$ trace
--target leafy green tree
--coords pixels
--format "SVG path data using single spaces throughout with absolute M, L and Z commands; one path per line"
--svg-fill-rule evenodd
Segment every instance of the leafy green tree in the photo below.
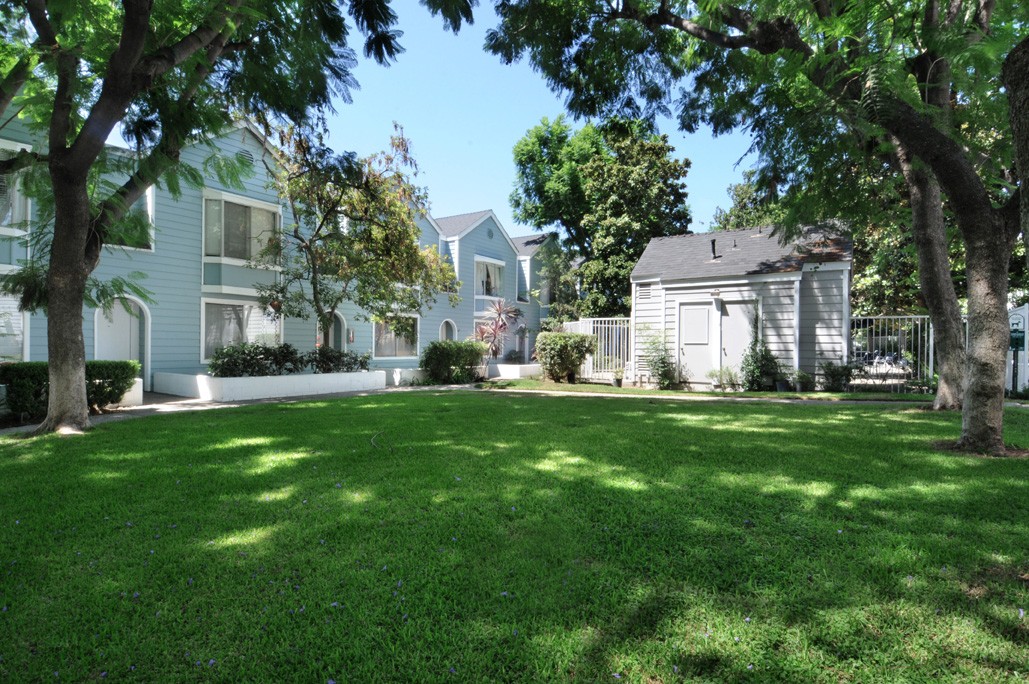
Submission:
M 183 145 L 222 133 L 235 112 L 260 113 L 268 118 L 308 124 L 317 112 L 329 109 L 333 94 L 346 100 L 355 82 L 350 72 L 357 60 L 349 46 L 347 13 L 364 38 L 364 55 L 384 64 L 401 53 L 395 15 L 387 0 L 235 0 L 164 2 L 146 0 L 100 1 L 0 0 L 0 121 L 16 114 L 26 118 L 46 140 L 44 146 L 0 161 L 0 175 L 37 164 L 47 168 L 51 193 L 56 199 L 47 278 L 50 399 L 48 415 L 39 431 L 86 429 L 89 425 L 86 400 L 82 327 L 83 292 L 112 229 L 149 187 L 162 178 L 173 191 L 180 182 L 199 180 L 177 164 Z M 89 180 L 104 153 L 106 140 L 119 124 L 136 147 L 131 166 L 110 192 L 90 197 Z M 471 18 L 472 0 L 421 0 L 454 31 Z
M 526 55 L 554 89 L 567 93 L 569 107 L 579 115 L 662 113 L 675 105 L 681 126 L 689 131 L 705 120 L 718 132 L 739 126 L 748 127 L 764 160 L 788 186 L 797 173 L 819 175 L 823 190 L 834 186 L 839 195 L 855 192 L 848 178 L 823 175 L 840 167 L 818 164 L 825 157 L 852 158 L 863 142 L 873 158 L 894 153 L 911 195 L 915 238 L 927 295 L 940 295 L 937 330 L 951 337 L 960 327 L 947 261 L 940 195 L 946 196 L 965 244 L 968 276 L 969 340 L 967 391 L 963 399 L 962 446 L 970 450 L 1002 453 L 1002 436 L 1008 261 L 1019 230 L 1019 191 L 1013 190 L 1012 133 L 1005 100 L 993 86 L 1025 20 L 1013 2 L 914 0 L 897 3 L 816 1 L 783 3 L 764 0 L 695 3 L 682 0 L 586 0 L 572 4 L 553 0 L 511 0 L 497 4 L 502 24 L 487 37 L 487 48 L 508 62 Z M 1013 104 L 1029 76 L 1021 60 L 1005 71 Z
M 561 116 L 552 123 L 545 119 L 514 146 L 518 174 L 512 200 L 517 218 L 540 230 L 563 230 L 567 264 L 575 260 L 580 263 L 574 275 L 578 282 L 577 314 L 584 316 L 627 316 L 630 308 L 630 275 L 633 268 L 652 237 L 686 234 L 691 220 L 684 181 L 690 162 L 676 159 L 666 137 L 654 134 L 648 125 L 637 121 L 611 120 L 599 127 L 588 124 L 573 134 Z
M 320 138 L 288 126 L 279 130 L 275 159 L 267 166 L 280 196 L 288 204 L 293 223 L 284 228 L 281 241 L 271 241 L 256 261 L 281 266 L 279 281 L 272 285 L 257 285 L 260 303 L 280 315 L 308 319 L 313 313 L 320 326 L 323 346 L 328 348 L 336 311 L 346 302 L 353 302 L 375 318 L 398 329 L 412 320 L 407 314 L 432 304 L 441 292 L 454 289 L 455 272 L 433 247 L 420 248 L 417 218 L 427 211 L 426 195 L 410 181 L 417 170 L 408 141 L 398 126 L 389 150 L 355 162 L 352 155 L 338 155 L 323 144 Z
M 774 188 L 769 192 L 763 192 L 755 181 L 756 170 L 747 170 L 741 183 L 729 185 L 728 191 L 732 204 L 728 210 L 716 209 L 713 218 L 712 230 L 731 230 L 781 224 L 785 217 L 785 211 L 778 201 L 778 198 Z

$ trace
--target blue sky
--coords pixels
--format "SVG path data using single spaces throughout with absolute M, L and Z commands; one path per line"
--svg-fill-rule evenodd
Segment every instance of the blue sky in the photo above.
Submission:
M 403 126 L 421 171 L 415 183 L 428 188 L 432 215 L 443 216 L 492 209 L 512 236 L 531 234 L 531 227 L 515 223 L 508 200 L 516 176 L 511 152 L 515 143 L 543 117 L 553 118 L 564 112 L 563 98 L 552 93 L 526 62 L 506 66 L 482 49 L 485 32 L 496 24 L 490 5 L 477 7 L 475 25 L 464 27 L 457 36 L 444 30 L 441 21 L 432 18 L 425 9 L 406 2 L 400 12 L 401 43 L 407 50 L 388 69 L 362 58 L 354 74 L 362 87 L 352 92 L 353 104 L 338 103 L 330 122 L 330 144 L 339 151 L 352 150 L 363 156 L 386 149 L 395 121 Z M 693 165 L 686 179 L 695 231 L 705 231 L 717 207 L 728 208 L 727 186 L 740 180 L 752 157 L 736 165 L 749 146 L 749 139 L 740 133 L 713 138 L 707 129 L 690 136 L 679 132 L 670 122 L 662 127 L 679 157 L 689 158 Z

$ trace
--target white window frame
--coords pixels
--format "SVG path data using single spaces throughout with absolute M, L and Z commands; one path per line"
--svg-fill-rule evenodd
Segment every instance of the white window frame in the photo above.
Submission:
M 156 250 L 155 239 L 156 235 L 155 228 L 155 188 L 152 184 L 144 193 L 143 198 L 146 202 L 146 213 L 149 224 L 149 247 L 134 247 L 111 243 L 105 243 L 105 248 L 122 250 L 134 252 L 152 253 Z
M 421 341 L 421 332 L 420 328 L 421 320 L 421 316 L 414 314 L 398 314 L 398 317 L 408 317 L 416 319 L 416 325 L 415 329 L 416 333 L 415 348 L 415 354 L 412 356 L 378 356 L 376 353 L 377 326 L 386 324 L 376 321 L 372 321 L 372 342 L 371 346 L 372 360 L 404 360 L 417 359 L 420 357 Z
M 206 349 L 206 304 L 214 304 L 236 306 L 253 306 L 260 309 L 260 303 L 256 300 L 237 300 L 203 297 L 200 300 L 200 347 L 199 352 L 201 363 L 206 364 L 210 362 L 210 357 L 205 357 Z M 285 317 L 280 316 L 277 320 L 278 330 L 278 343 L 282 344 L 284 340 L 285 321 Z
M 31 322 L 31 314 L 27 311 L 18 312 L 17 307 L 18 297 L 11 295 L 0 295 L 0 298 L 9 300 L 14 304 L 15 311 L 11 313 L 12 317 L 16 315 L 20 316 L 22 324 L 21 358 L 17 360 L 23 362 L 29 361 Z
M 525 291 L 525 298 L 523 299 L 520 292 L 516 292 L 515 297 L 517 303 L 530 303 L 531 299 L 532 285 L 531 281 L 532 273 L 531 257 L 518 257 L 518 271 L 519 279 L 524 276 L 526 288 Z M 517 281 L 516 283 L 516 291 L 517 289 Z
M 504 284 L 503 280 L 506 275 L 507 263 L 503 260 L 477 255 L 474 256 L 473 278 L 473 291 L 475 303 L 475 314 L 477 318 L 486 315 L 486 305 L 490 302 L 503 300 Z M 478 279 L 477 272 L 479 263 L 494 265 L 502 269 L 499 287 L 500 295 L 482 295 L 478 294 Z
M 20 183 L 17 178 L 17 172 L 15 172 L 15 196 L 20 205 L 20 211 L 23 215 L 19 217 L 17 209 L 15 215 L 16 219 L 27 220 L 32 214 L 30 199 L 25 195 Z M 5 139 L 0 139 L 0 150 L 16 152 L 21 151 L 31 151 L 32 147 L 30 145 Z M 26 231 L 18 228 L 14 228 L 9 225 L 0 225 L 0 235 L 11 237 L 21 237 L 25 235 Z
M 276 224 L 274 228 L 275 239 L 281 239 L 282 225 L 282 211 L 279 205 L 252 198 L 216 190 L 205 189 L 202 195 L 201 218 L 201 252 L 203 263 L 212 263 L 235 266 L 258 268 L 269 270 L 282 271 L 281 266 L 266 264 L 256 264 L 250 260 L 233 257 L 217 256 L 206 256 L 207 200 L 217 200 L 222 202 L 222 240 L 221 251 L 224 255 L 224 203 L 227 202 L 268 211 L 276 215 Z

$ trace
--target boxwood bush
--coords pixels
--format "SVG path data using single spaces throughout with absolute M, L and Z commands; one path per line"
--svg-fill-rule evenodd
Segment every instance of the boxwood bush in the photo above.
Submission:
M 476 341 L 435 341 L 428 344 L 422 352 L 421 365 L 431 382 L 446 384 L 474 382 L 478 373 L 477 369 L 482 365 L 487 346 L 485 343 Z
M 370 353 L 361 354 L 351 351 L 342 351 L 323 346 L 309 352 L 305 356 L 305 360 L 315 373 L 354 372 L 364 370 L 368 370 L 371 357 Z
M 301 373 L 310 368 L 316 373 L 352 372 L 369 369 L 371 355 L 322 347 L 303 354 L 290 344 L 268 345 L 249 343 L 241 343 L 220 348 L 215 351 L 208 365 L 208 371 L 214 377 L 230 378 L 235 377 L 264 377 Z
M 25 420 L 42 419 L 47 412 L 49 382 L 47 362 L 18 362 L 0 365 L 0 383 L 6 386 L 7 395 L 6 402 L 10 411 Z M 131 387 L 140 370 L 140 364 L 135 361 L 87 361 L 85 370 L 87 403 L 92 413 L 96 414 L 105 407 L 120 400 Z
M 577 333 L 548 332 L 538 334 L 536 341 L 535 354 L 545 375 L 556 382 L 566 380 L 570 383 L 574 383 L 579 369 L 588 354 L 592 352 L 596 343 L 596 338 L 592 335 Z

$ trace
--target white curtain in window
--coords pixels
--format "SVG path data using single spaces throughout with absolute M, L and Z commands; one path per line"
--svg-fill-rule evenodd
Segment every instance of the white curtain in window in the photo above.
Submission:
M 266 316 L 259 306 L 247 304 L 235 304 L 205 303 L 205 358 L 210 358 L 216 349 L 244 342 L 274 345 L 279 343 L 279 321 Z

